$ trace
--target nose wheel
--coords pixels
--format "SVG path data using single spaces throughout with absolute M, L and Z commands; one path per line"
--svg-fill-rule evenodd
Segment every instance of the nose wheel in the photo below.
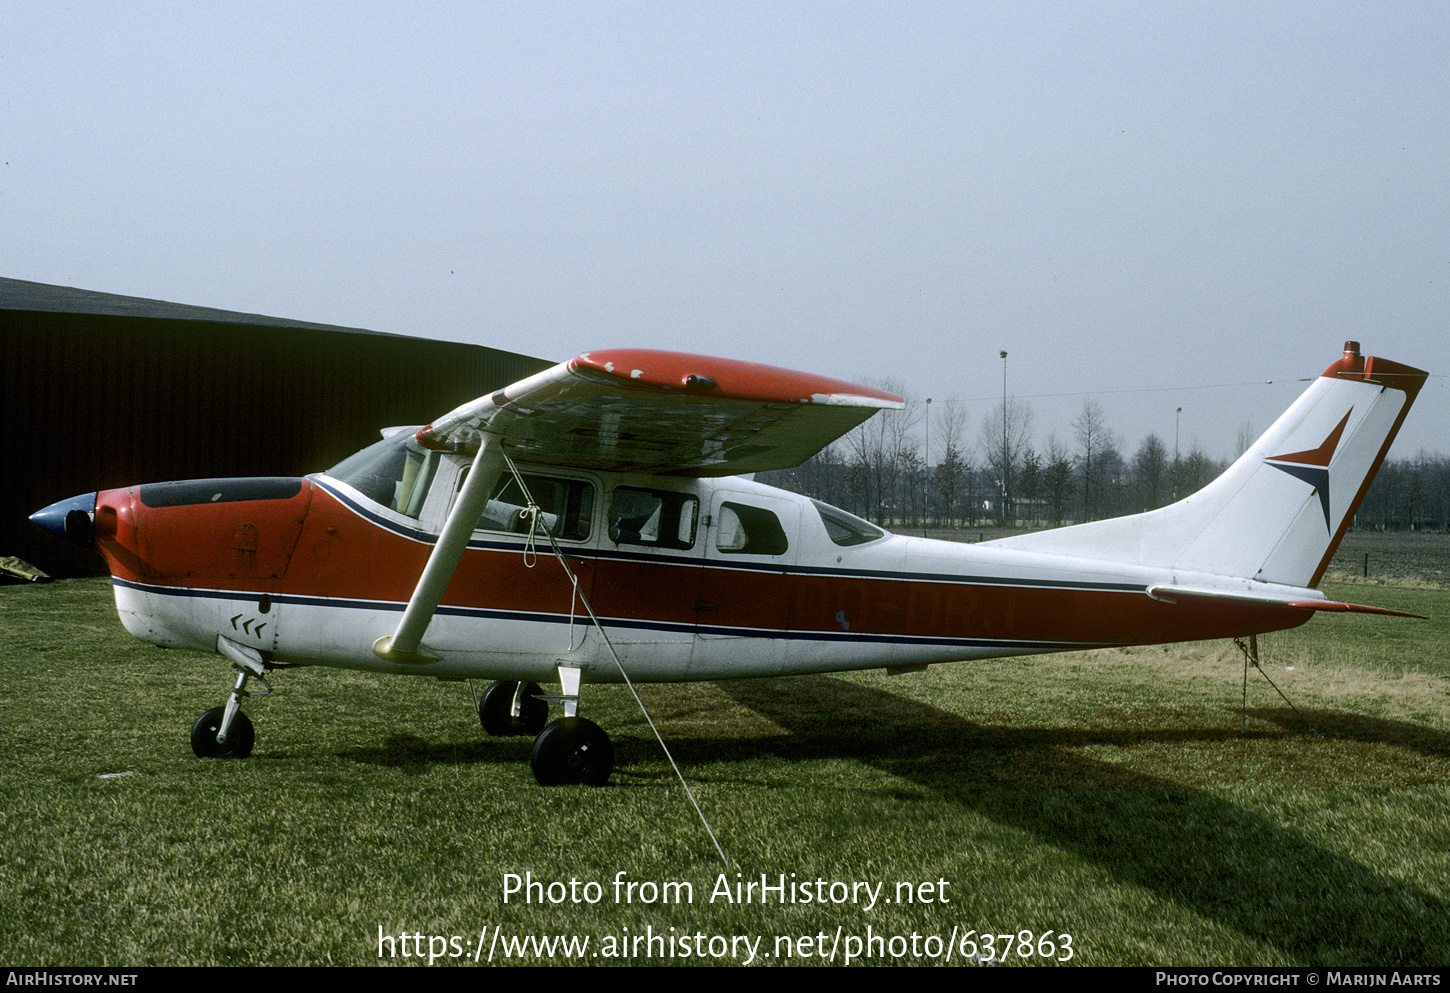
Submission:
M 225 706 L 212 708 L 198 717 L 191 729 L 191 744 L 195 755 L 200 758 L 245 758 L 250 756 L 255 740 L 255 732 L 251 721 L 240 709 L 241 701 L 248 696 L 268 694 L 272 691 L 264 676 L 265 664 L 257 652 L 218 637 L 218 651 L 231 660 L 238 673 L 237 680 Z M 265 689 L 259 693 L 249 692 L 246 688 L 249 678 L 257 678 Z
M 253 723 L 245 714 L 239 711 L 235 715 L 225 741 L 218 741 L 218 733 L 222 726 L 225 713 L 225 707 L 215 707 L 200 715 L 191 729 L 191 744 L 195 755 L 200 758 L 247 758 L 251 753 L 255 739 Z

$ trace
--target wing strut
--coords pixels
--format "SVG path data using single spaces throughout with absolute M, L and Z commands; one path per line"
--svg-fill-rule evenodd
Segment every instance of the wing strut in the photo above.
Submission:
M 373 652 L 384 661 L 416 664 L 437 661 L 440 657 L 421 646 L 422 639 L 460 560 L 491 493 L 504 468 L 504 456 L 501 440 L 484 433 L 482 443 L 466 479 L 425 566 L 395 632 L 376 639 Z

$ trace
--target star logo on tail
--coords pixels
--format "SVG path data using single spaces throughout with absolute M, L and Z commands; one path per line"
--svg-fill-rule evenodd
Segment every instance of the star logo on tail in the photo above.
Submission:
M 1329 501 L 1328 466 L 1334 454 L 1343 431 L 1352 412 L 1352 407 L 1326 438 L 1322 444 L 1315 449 L 1273 456 L 1264 461 L 1271 466 L 1310 484 L 1319 495 L 1327 530 L 1332 532 Z

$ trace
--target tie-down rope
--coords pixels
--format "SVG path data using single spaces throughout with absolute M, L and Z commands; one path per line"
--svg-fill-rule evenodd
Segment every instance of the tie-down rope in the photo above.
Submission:
M 625 669 L 604 627 L 593 610 L 588 598 L 580 588 L 577 578 L 569 565 L 516 465 L 505 449 L 503 456 L 513 477 L 520 487 L 527 502 L 527 508 L 521 512 L 530 518 L 530 529 L 526 544 L 526 557 L 533 554 L 536 530 L 541 529 L 548 540 L 554 555 L 569 577 L 574 593 L 582 603 L 590 619 L 609 651 L 620 673 L 671 765 L 689 800 L 724 864 L 730 864 L 708 821 L 681 771 Z M 571 618 L 573 608 L 571 599 Z

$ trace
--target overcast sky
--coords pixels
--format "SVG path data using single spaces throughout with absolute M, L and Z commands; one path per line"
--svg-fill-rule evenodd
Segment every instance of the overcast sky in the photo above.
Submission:
M 941 410 L 951 397 L 966 406 L 970 439 L 1001 394 L 1004 348 L 1010 394 L 1031 400 L 1039 444 L 1053 431 L 1065 442 L 1086 396 L 1101 404 L 1128 457 L 1150 430 L 1171 446 L 1181 405 L 1181 445 L 1228 457 L 1245 422 L 1261 432 L 1348 340 L 1433 373 L 1392 454 L 1450 450 L 1446 320 L 1450 256 L 1450 5 L 1439 2 L 853 3 L 81 3 L 0 1 L 0 276 L 255 313 L 484 344 L 560 361 L 590 348 L 640 346 L 723 354 L 897 387 Z

